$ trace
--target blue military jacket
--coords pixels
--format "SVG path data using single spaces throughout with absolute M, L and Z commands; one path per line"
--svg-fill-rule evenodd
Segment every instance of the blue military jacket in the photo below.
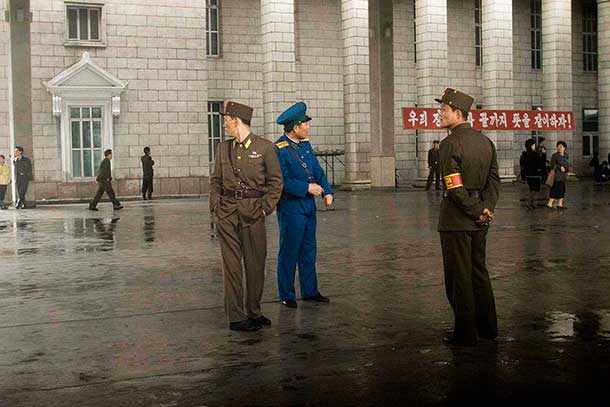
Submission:
M 314 196 L 308 193 L 308 188 L 310 183 L 318 183 L 324 190 L 323 195 L 333 194 L 334 192 L 328 181 L 326 176 L 314 153 L 311 145 L 307 139 L 301 141 L 296 143 L 283 134 L 276 142 L 278 152 L 278 156 L 284 181 L 283 191 L 282 196 L 278 205 L 278 211 L 287 211 L 295 213 L 310 214 L 315 210 L 315 203 Z M 307 171 L 304 167 L 303 164 L 307 165 Z M 296 159 L 298 155 L 301 159 Z

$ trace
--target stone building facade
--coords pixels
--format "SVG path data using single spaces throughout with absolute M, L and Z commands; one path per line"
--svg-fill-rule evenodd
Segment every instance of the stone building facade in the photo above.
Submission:
M 0 9 L 5 10 L 5 21 L 0 22 L 0 154 L 10 155 L 14 145 L 23 145 L 34 163 L 35 177 L 31 193 L 37 200 L 91 197 L 94 189 L 93 174 L 104 148 L 114 149 L 113 169 L 119 195 L 138 195 L 142 148 L 149 145 L 156 163 L 156 190 L 163 195 L 205 194 L 215 144 L 223 136 L 218 111 L 223 100 L 231 99 L 254 106 L 253 131 L 274 140 L 282 132 L 273 119 L 293 101 L 306 100 L 313 119 L 312 142 L 322 150 L 345 150 L 334 176 L 347 189 L 394 186 L 396 171 L 404 182 L 418 180 L 426 174 L 426 154 L 432 140 L 444 136 L 443 132 L 404 130 L 401 111 L 402 107 L 431 107 L 447 85 L 474 95 L 476 105 L 486 109 L 533 109 L 575 111 L 575 132 L 545 133 L 550 149 L 559 138 L 567 141 L 576 172 L 588 175 L 591 153 L 598 150 L 603 158 L 610 150 L 610 0 L 327 0 L 0 0 Z M 502 177 L 514 177 L 523 142 L 531 133 L 497 132 L 488 134 L 498 147 Z

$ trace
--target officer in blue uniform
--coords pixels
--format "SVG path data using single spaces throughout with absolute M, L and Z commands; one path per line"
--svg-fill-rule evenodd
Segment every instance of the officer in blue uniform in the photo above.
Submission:
M 333 201 L 333 190 L 325 174 L 314 153 L 308 138 L 310 117 L 306 113 L 307 108 L 305 102 L 299 102 L 288 109 L 278 117 L 277 123 L 284 126 L 284 133 L 276 142 L 279 160 L 284 180 L 282 196 L 277 207 L 277 213 L 280 232 L 280 246 L 278 258 L 278 285 L 280 298 L 283 305 L 293 309 L 297 307 L 294 284 L 296 268 L 298 264 L 301 293 L 303 301 L 329 302 L 329 298 L 322 296 L 318 290 L 316 270 L 316 211 L 315 196 L 323 196 L 326 205 L 330 206 Z

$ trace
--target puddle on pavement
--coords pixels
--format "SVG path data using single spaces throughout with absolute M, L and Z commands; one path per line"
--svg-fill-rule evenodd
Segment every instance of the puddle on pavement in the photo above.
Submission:
M 610 310 L 594 310 L 575 314 L 563 312 L 551 312 L 547 314 L 546 320 L 549 325 L 546 331 L 550 337 L 552 342 L 564 342 L 577 338 L 585 340 L 606 339 L 610 339 Z

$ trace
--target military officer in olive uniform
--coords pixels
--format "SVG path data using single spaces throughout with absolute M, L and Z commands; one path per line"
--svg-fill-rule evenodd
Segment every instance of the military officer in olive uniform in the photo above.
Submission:
M 450 134 L 440 143 L 440 171 L 444 181 L 445 193 L 441 204 L 438 228 L 440 235 L 445 273 L 445 283 L 447 296 L 454 312 L 455 320 L 453 333 L 444 339 L 445 343 L 453 345 L 476 346 L 478 338 L 494 340 L 497 336 L 497 321 L 494 297 L 486 265 L 486 236 L 499 195 L 500 180 L 495 146 L 492 141 L 478 131 L 474 130 L 467 121 L 468 113 L 473 102 L 473 98 L 449 87 L 437 102 L 441 103 L 440 114 L 441 126 L 450 130 Z
M 234 102 L 227 102 L 224 111 L 224 126 L 228 134 L 236 138 L 223 141 L 218 145 L 213 173 L 210 178 L 210 209 L 214 216 L 221 246 L 224 280 L 224 295 L 225 309 L 230 329 L 242 331 L 254 331 L 271 324 L 270 320 L 262 315 L 260 304 L 264 285 L 264 274 L 266 255 L 266 240 L 265 217 L 273 212 L 280 198 L 283 184 L 281 171 L 274 144 L 251 133 L 250 126 L 253 109 L 248 106 Z M 244 296 L 242 258 L 245 266 L 246 288 L 245 309 Z
M 333 201 L 333 190 L 325 174 L 314 153 L 308 137 L 310 117 L 306 113 L 307 105 L 303 102 L 299 102 L 288 109 L 278 117 L 277 123 L 284 127 L 284 133 L 276 142 L 279 159 L 284 179 L 283 193 L 277 209 L 280 237 L 280 245 L 278 257 L 278 286 L 281 303 L 290 308 L 297 308 L 294 283 L 297 264 L 298 264 L 301 295 L 303 300 L 324 303 L 330 300 L 319 292 L 315 265 L 317 252 L 316 237 L 316 196 L 323 196 L 326 205 L 330 206 Z

